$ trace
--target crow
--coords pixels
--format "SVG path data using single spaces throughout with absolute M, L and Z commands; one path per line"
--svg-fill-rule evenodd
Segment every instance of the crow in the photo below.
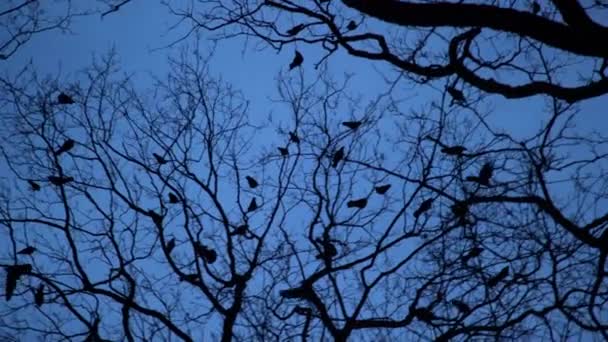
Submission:
M 323 246 L 323 251 L 315 257 L 319 259 L 329 258 L 330 259 L 338 255 L 338 252 L 334 244 L 330 242 L 322 242 Z
M 52 176 L 48 176 L 47 178 L 53 185 L 60 186 L 64 185 L 75 180 L 74 179 L 73 177 L 68 177 Z
M 480 256 L 484 249 L 480 247 L 474 247 L 468 251 L 461 259 L 462 263 L 466 264 L 470 259 Z
M 248 224 L 245 223 L 245 224 L 237 226 L 234 230 L 233 229 L 232 235 L 246 235 L 247 232 L 249 228 Z
M 310 296 L 310 290 L 305 288 L 299 287 L 295 288 L 293 288 L 280 291 L 280 295 L 285 298 L 292 299 L 302 299 L 309 298 Z
M 166 245 L 166 249 L 165 250 L 167 254 L 170 254 L 175 247 L 176 244 L 175 239 L 176 238 L 171 238 L 167 243 Z
M 205 262 L 209 264 L 213 264 L 217 259 L 217 254 L 214 249 L 209 248 L 197 241 L 195 244 L 195 248 L 196 252 Z
M 259 184 L 258 183 L 254 178 L 250 176 L 246 176 L 246 178 L 248 185 L 250 188 L 254 188 L 258 187 Z
M 63 105 L 68 104 L 74 104 L 75 102 L 71 97 L 63 92 L 61 92 L 57 97 L 57 99 L 58 103 Z
M 163 220 L 163 216 L 159 214 L 152 210 L 148 210 L 148 214 L 151 218 L 154 223 L 157 227 L 162 227 Z
M 7 303 L 12 297 L 15 289 L 17 285 L 18 280 L 22 275 L 30 273 L 32 270 L 31 264 L 16 264 L 18 265 L 6 266 L 6 273 L 5 296 Z
M 351 31 L 355 30 L 357 27 L 358 26 L 355 21 L 352 20 L 348 22 L 347 28 L 350 32 Z
M 347 207 L 350 208 L 355 208 L 362 209 L 366 207 L 368 201 L 367 198 L 360 198 L 362 199 L 352 200 L 347 202 Z
M 252 198 L 252 199 L 248 207 L 247 212 L 251 212 L 257 210 L 258 208 L 257 201 L 256 203 L 256 198 Z
M 289 66 L 289 70 L 292 70 L 297 67 L 301 66 L 304 60 L 303 56 L 300 52 L 296 50 L 295 53 L 295 55 L 292 61 Z
M 361 126 L 362 122 L 360 121 L 346 121 L 342 122 L 342 125 L 352 130 L 356 130 Z
M 168 161 L 158 154 L 157 153 L 153 153 L 153 155 L 156 161 L 159 165 L 163 165 L 167 163 Z
M 305 25 L 303 24 L 299 24 L 294 26 L 293 27 L 286 31 L 287 35 L 292 36 L 294 36 L 301 32 L 305 27 Z
M 294 142 L 296 144 L 300 144 L 300 139 L 296 133 L 295 131 L 293 132 L 289 132 L 290 141 Z
M 487 284 L 489 288 L 495 287 L 500 282 L 506 278 L 509 274 L 509 266 L 505 266 L 499 273 L 492 277 L 488 279 Z
M 493 167 L 491 163 L 485 163 L 480 170 L 478 176 L 470 176 L 466 177 L 466 180 L 476 182 L 481 185 L 488 186 L 490 185 L 490 180 L 493 174 Z
M 55 151 L 55 155 L 58 156 L 62 154 L 63 153 L 70 151 L 75 145 L 75 141 L 73 139 L 67 138 L 69 139 L 65 140 L 63 144 Z
M 35 304 L 38 308 L 39 307 L 43 304 L 44 300 L 44 284 L 41 283 L 34 293 L 34 298 Z
M 470 313 L 471 309 L 470 308 L 467 304 L 462 301 L 454 299 L 454 300 L 451 301 L 451 305 L 452 303 L 461 313 L 466 314 Z
M 467 150 L 465 147 L 458 145 L 456 146 L 451 146 L 442 148 L 441 152 L 445 154 L 450 155 L 460 156 L 464 153 L 463 152 Z
M 197 282 L 199 279 L 199 275 L 197 274 L 187 274 L 183 276 L 180 276 L 180 281 L 182 281 Z
M 17 253 L 17 254 L 24 255 L 32 255 L 36 250 L 36 248 L 28 245 L 29 246 L 27 246 L 18 252 Z
M 387 185 L 376 186 L 375 189 L 376 193 L 383 195 L 391 188 L 391 184 L 385 184 Z
M 37 183 L 32 180 L 27 180 L 28 184 L 30 185 L 31 191 L 39 191 L 41 190 L 41 186 Z
M 169 200 L 169 203 L 174 204 L 175 204 L 179 203 L 179 199 L 174 193 L 170 192 L 168 196 Z
M 466 102 L 466 99 L 462 91 L 455 88 L 451 86 L 450 86 L 446 88 L 446 89 L 448 93 L 452 98 L 451 106 L 455 103 L 457 103 L 462 104 Z
M 285 157 L 289 155 L 289 151 L 288 148 L 284 147 L 278 147 L 279 153 L 280 151 L 281 156 Z
M 332 164 L 333 168 L 337 168 L 337 166 L 342 159 L 344 158 L 345 154 L 345 152 L 344 147 L 342 147 L 336 151 L 333 156 L 332 160 Z
M 420 320 L 426 323 L 430 323 L 437 318 L 430 309 L 426 308 L 417 308 L 413 310 L 413 315 Z
M 431 198 L 422 202 L 418 208 L 413 214 L 415 218 L 417 218 L 425 212 L 431 209 L 434 199 L 431 199 Z

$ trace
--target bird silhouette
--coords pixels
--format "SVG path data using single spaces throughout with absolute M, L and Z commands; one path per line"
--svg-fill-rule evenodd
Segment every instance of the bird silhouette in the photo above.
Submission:
M 29 246 L 27 246 L 18 252 L 17 253 L 17 254 L 24 255 L 32 255 L 36 250 L 36 248 L 28 245 Z
M 246 176 L 246 178 L 248 185 L 250 188 L 254 188 L 258 187 L 259 184 L 258 184 L 257 180 L 250 176 Z
M 509 274 L 509 266 L 504 266 L 499 273 L 492 277 L 488 279 L 487 284 L 489 288 L 495 287 L 500 282 L 506 278 Z
M 284 147 L 278 147 L 279 153 L 280 151 L 281 156 L 285 157 L 289 155 L 289 151 L 288 148 Z
M 300 52 L 296 50 L 295 53 L 295 55 L 292 61 L 289 66 L 289 70 L 292 70 L 297 67 L 301 66 L 304 60 L 303 56 Z
M 336 256 L 338 255 L 338 253 L 337 249 L 334 244 L 328 241 L 326 242 L 322 242 L 323 247 L 323 251 L 315 257 L 318 259 L 324 259 L 326 258 L 331 259 Z
M 465 302 L 458 300 L 455 299 L 450 302 L 452 303 L 461 313 L 466 314 L 470 313 L 471 310 L 469 306 Z
M 346 121 L 342 122 L 342 125 L 352 130 L 356 130 L 361 126 L 362 122 L 360 121 Z
M 180 276 L 180 281 L 182 281 L 197 282 L 199 279 L 199 275 L 197 274 L 185 274 L 184 276 Z
M 355 30 L 357 27 L 358 26 L 354 20 L 350 20 L 347 26 L 347 28 L 350 32 L 351 31 Z
M 458 145 L 454 146 L 451 146 L 442 148 L 441 152 L 445 154 L 450 155 L 460 156 L 467 150 L 465 147 Z
M 70 182 L 74 181 L 74 178 L 70 176 L 66 177 L 67 176 L 60 177 L 62 176 L 48 176 L 47 178 L 53 185 L 60 186 L 70 183 Z
M 38 308 L 39 307 L 44 303 L 44 284 L 41 283 L 36 290 L 34 294 L 34 298 L 35 304 Z
M 55 151 L 55 155 L 58 156 L 62 154 L 63 153 L 70 151 L 75 145 L 75 141 L 73 139 L 67 138 L 69 139 L 65 140 L 63 144 Z
M 451 106 L 455 103 L 462 104 L 466 102 L 466 99 L 463 92 L 451 86 L 450 86 L 446 88 L 448 93 L 452 98 Z
M 286 31 L 287 35 L 292 36 L 294 36 L 301 32 L 305 27 L 305 25 L 303 24 L 299 24 L 294 26 L 293 27 Z
M 257 206 L 256 198 L 252 198 L 248 207 L 247 211 L 250 212 L 254 211 L 258 209 L 258 204 Z
M 342 147 L 336 151 L 333 156 L 332 160 L 332 164 L 333 168 L 337 168 L 337 166 L 342 159 L 344 158 L 345 154 L 345 152 L 344 147 Z
M 18 281 L 21 276 L 29 273 L 33 270 L 31 264 L 15 264 L 17 265 L 6 266 L 6 275 L 5 292 L 5 296 L 7 303 L 12 297 Z
M 532 13 L 534 14 L 538 14 L 540 12 L 541 8 L 540 4 L 536 1 L 533 1 L 532 4 Z
M 461 259 L 462 263 L 466 264 L 470 259 L 480 256 L 484 249 L 480 247 L 474 247 L 468 251 Z
M 156 161 L 159 165 L 163 165 L 167 163 L 168 161 L 158 154 L 157 153 L 153 153 L 153 155 Z
M 171 238 L 167 243 L 166 245 L 166 249 L 165 250 L 167 254 L 170 254 L 175 247 L 176 243 L 175 238 Z
M 148 214 L 151 218 L 154 223 L 157 227 L 162 227 L 163 220 L 163 216 L 159 214 L 152 210 L 148 210 Z
M 387 185 L 376 186 L 375 188 L 375 192 L 381 195 L 383 195 L 391 188 L 391 184 L 385 184 Z
M 169 203 L 174 204 L 175 204 L 179 203 L 179 199 L 174 193 L 170 192 L 168 196 L 169 200 Z
M 280 295 L 285 298 L 292 299 L 303 299 L 311 297 L 311 295 L 310 290 L 305 288 L 299 287 L 295 288 L 287 289 L 280 291 Z
M 431 209 L 434 199 L 429 198 L 421 203 L 420 205 L 413 214 L 414 217 L 417 218 L 425 212 Z
M 350 208 L 356 208 L 361 209 L 365 208 L 368 202 L 367 198 L 360 198 L 362 199 L 352 200 L 347 202 L 347 207 Z
M 41 190 L 41 186 L 39 184 L 32 180 L 29 180 L 27 181 L 30 186 L 31 191 L 39 191 Z
M 198 241 L 195 244 L 195 249 L 197 254 L 208 264 L 213 264 L 217 259 L 217 253 L 212 249 L 202 244 Z
M 451 210 L 455 217 L 462 219 L 464 219 L 464 218 L 468 212 L 468 204 L 465 202 L 461 201 L 457 201 L 451 206 Z
M 490 184 L 490 180 L 493 174 L 493 167 L 491 163 L 485 163 L 480 170 L 478 176 L 470 176 L 466 177 L 466 180 L 476 182 L 480 184 L 485 186 L 489 186 Z
M 290 141 L 295 143 L 296 144 L 300 144 L 300 139 L 294 130 L 294 132 L 289 132 Z
M 57 101 L 58 103 L 63 105 L 68 104 L 74 104 L 75 102 L 71 97 L 63 92 L 61 92 L 57 97 Z
M 240 225 L 235 228 L 232 233 L 232 235 L 246 235 L 247 232 L 249 228 L 249 225 L 245 223 L 245 224 Z
M 426 323 L 432 323 L 433 320 L 437 319 L 437 318 L 430 309 L 421 307 L 413 310 L 413 315 L 420 320 Z

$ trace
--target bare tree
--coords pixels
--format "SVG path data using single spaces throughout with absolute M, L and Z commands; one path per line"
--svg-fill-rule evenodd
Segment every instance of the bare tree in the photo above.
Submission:
M 585 99 L 600 96 L 608 92 L 608 79 L 606 70 L 608 26 L 598 20 L 604 19 L 608 6 L 604 1 L 557 0 L 545 2 L 538 1 L 477 1 L 473 2 L 424 0 L 420 1 L 317 0 L 313 1 L 232 0 L 198 2 L 187 6 L 171 5 L 172 12 L 187 20 L 194 29 L 216 31 L 219 39 L 239 36 L 253 36 L 277 50 L 293 44 L 308 44 L 317 46 L 325 50 L 325 56 L 317 61 L 308 61 L 319 63 L 341 49 L 356 57 L 388 63 L 407 75 L 414 82 L 421 84 L 440 79 L 450 79 L 450 86 L 458 88 L 470 87 L 509 98 L 522 98 L 545 94 L 573 103 Z

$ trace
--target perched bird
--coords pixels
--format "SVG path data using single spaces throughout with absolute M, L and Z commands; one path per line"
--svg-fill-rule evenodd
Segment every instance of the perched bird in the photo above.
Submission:
M 470 259 L 480 256 L 484 249 L 480 247 L 474 247 L 468 251 L 461 259 L 462 263 L 466 264 Z
M 257 206 L 256 198 L 252 198 L 248 207 L 247 211 L 250 212 L 254 211 L 258 209 L 258 204 Z
M 451 206 L 451 210 L 454 215 L 458 218 L 464 218 L 468 212 L 468 204 L 465 202 L 461 201 L 457 201 Z
M 298 288 L 293 288 L 280 291 L 280 295 L 285 298 L 292 299 L 296 299 L 303 298 L 301 299 L 309 298 L 310 296 L 310 290 L 300 287 L 296 287 Z
M 168 161 L 163 158 L 163 157 L 156 153 L 153 153 L 153 155 L 156 160 L 156 161 L 159 165 L 163 165 L 167 163 Z
M 278 147 L 279 153 L 280 151 L 281 156 L 285 157 L 289 155 L 289 151 L 288 148 L 284 147 Z
M 290 131 L 289 133 L 290 141 L 295 143 L 296 144 L 300 144 L 300 139 L 296 133 L 294 132 L 296 131 L 292 132 Z
M 342 122 L 342 125 L 352 130 L 356 130 L 361 126 L 362 122 L 360 121 L 346 121 Z
M 34 294 L 34 298 L 35 304 L 38 308 L 39 307 L 43 304 L 44 300 L 44 284 L 41 283 L 36 290 Z
M 326 242 L 322 242 L 323 247 L 323 251 L 315 257 L 318 259 L 323 259 L 327 258 L 331 259 L 339 254 L 334 244 L 328 241 Z
M 180 281 L 184 282 L 182 281 L 197 282 L 199 279 L 199 275 L 197 274 L 187 274 L 183 276 L 180 276 Z
M 485 186 L 489 186 L 490 184 L 490 180 L 493 174 L 493 167 L 491 163 L 485 163 L 480 170 L 478 176 L 470 176 L 466 177 L 466 180 L 476 182 L 480 184 Z
M 213 264 L 217 259 L 217 254 L 214 249 L 209 248 L 197 241 L 195 244 L 195 248 L 196 252 L 205 262 L 209 264 Z
M 75 145 L 75 141 L 72 139 L 67 138 L 69 139 L 65 140 L 63 144 L 55 151 L 55 155 L 59 156 L 60 155 L 65 152 L 67 152 L 71 150 Z
M 30 273 L 32 270 L 32 266 L 29 264 L 16 264 L 18 265 L 6 266 L 6 273 L 5 296 L 7 303 L 12 297 L 18 281 L 21 276 Z
M 292 36 L 294 36 L 301 32 L 305 27 L 305 25 L 303 24 L 299 24 L 294 26 L 293 27 L 286 31 L 287 35 Z
M 347 202 L 347 207 L 350 208 L 355 208 L 362 209 L 366 207 L 368 201 L 367 198 L 360 198 L 362 199 L 352 200 Z
M 235 228 L 232 233 L 232 235 L 246 235 L 247 232 L 249 228 L 248 224 L 245 223 L 245 224 L 240 225 Z
M 154 223 L 157 227 L 162 227 L 163 220 L 163 216 L 159 214 L 152 210 L 148 210 L 148 214 L 151 218 Z
M 451 301 L 451 305 L 452 303 L 461 313 L 466 314 L 470 313 L 471 309 L 470 308 L 467 304 L 462 301 L 454 299 L 454 300 Z
M 28 245 L 28 246 L 24 248 L 18 252 L 17 253 L 17 254 L 24 255 L 32 255 L 36 250 L 36 248 Z
M 460 156 L 464 153 L 463 152 L 467 150 L 465 147 L 458 145 L 454 146 L 451 146 L 442 148 L 441 152 L 445 154 L 450 155 Z
M 39 191 L 41 190 L 41 186 L 37 183 L 32 180 L 28 180 L 28 183 L 30 186 L 31 191 Z
M 60 186 L 64 185 L 70 182 L 74 181 L 74 178 L 70 176 L 66 177 L 54 176 L 50 176 L 46 178 L 54 185 L 59 186 Z
M 342 147 L 336 151 L 333 156 L 332 160 L 332 164 L 333 168 L 336 168 L 340 161 L 344 158 L 345 154 L 345 152 L 344 147 Z
M 488 279 L 487 284 L 487 286 L 491 288 L 495 286 L 509 275 L 509 266 L 505 266 L 499 273 L 492 277 Z
M 380 194 L 381 195 L 385 194 L 391 187 L 391 184 L 385 184 L 387 185 L 376 186 L 375 189 L 376 193 Z
M 63 92 L 61 92 L 57 97 L 57 99 L 58 103 L 63 105 L 66 104 L 74 104 L 75 102 L 71 97 Z
M 246 176 L 246 178 L 248 185 L 250 188 L 254 188 L 258 187 L 259 184 L 258 183 L 254 178 L 250 176 Z
M 296 50 L 295 53 L 295 55 L 292 61 L 289 66 L 289 70 L 292 70 L 297 67 L 301 66 L 304 60 L 303 56 L 300 52 Z
M 434 199 L 430 198 L 422 202 L 418 208 L 413 214 L 414 217 L 417 218 L 425 212 L 431 209 Z
M 356 23 L 354 20 L 351 20 L 347 25 L 347 29 L 350 31 L 352 31 L 356 29 L 358 25 Z
M 463 92 L 449 85 L 446 89 L 448 93 L 452 98 L 452 101 L 451 106 L 455 103 L 457 103 L 461 104 L 466 102 L 466 99 Z
M 430 323 L 437 318 L 430 309 L 420 307 L 422 308 L 417 308 L 413 310 L 413 315 L 420 320 L 426 323 Z
M 175 247 L 176 244 L 175 239 L 176 238 L 172 238 L 167 242 L 165 250 L 167 254 L 170 254 Z
M 541 8 L 540 4 L 536 1 L 533 1 L 532 4 L 532 13 L 534 14 L 538 14 L 540 12 Z
M 169 203 L 174 204 L 175 204 L 179 203 L 179 199 L 174 193 L 170 192 L 168 196 L 169 200 Z

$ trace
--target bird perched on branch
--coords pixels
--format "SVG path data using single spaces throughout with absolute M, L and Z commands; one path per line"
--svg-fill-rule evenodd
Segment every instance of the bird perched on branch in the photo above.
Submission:
M 509 274 L 509 266 L 504 266 L 499 273 L 492 277 L 488 279 L 487 284 L 489 288 L 495 287 L 499 283 L 505 279 Z
M 63 92 L 61 92 L 57 97 L 57 101 L 58 103 L 63 105 L 70 104 L 74 104 L 75 102 L 71 97 Z
M 449 146 L 442 148 L 441 152 L 448 155 L 460 156 L 467 150 L 465 147 L 458 145 L 454 146 Z
M 375 192 L 381 195 L 383 195 L 391 188 L 391 184 L 385 184 L 387 185 L 376 186 L 375 188 Z
M 163 165 L 169 162 L 160 155 L 156 153 L 153 153 L 153 155 L 156 161 L 159 165 Z
M 430 198 L 421 203 L 420 205 L 413 214 L 414 217 L 417 218 L 420 216 L 424 213 L 431 209 L 434 199 Z
M 250 203 L 248 207 L 247 212 L 251 212 L 256 210 L 258 209 L 258 205 L 256 201 L 256 200 L 255 196 L 250 202 Z
M 11 299 L 20 277 L 26 274 L 31 273 L 32 269 L 32 264 L 18 264 L 16 265 L 6 266 L 6 275 L 5 292 L 5 296 L 7 303 Z
M 347 23 L 347 28 L 350 32 L 351 31 L 355 30 L 358 26 L 354 20 L 350 20 L 348 24 Z
M 303 56 L 300 52 L 296 50 L 295 53 L 295 55 L 292 61 L 289 66 L 289 70 L 293 70 L 294 68 L 299 67 L 301 66 L 304 60 Z
M 300 139 L 294 130 L 294 132 L 289 132 L 290 141 L 295 143 L 296 144 L 300 144 Z
M 39 184 L 32 180 L 29 180 L 27 181 L 30 186 L 31 191 L 39 191 L 41 190 L 41 186 Z
M 74 181 L 74 178 L 69 176 L 68 177 L 64 176 L 63 177 L 57 176 L 50 176 L 47 178 L 53 185 L 60 186 L 70 183 L 70 182 Z
M 350 208 L 356 208 L 361 209 L 365 208 L 368 202 L 367 198 L 360 198 L 362 199 L 352 200 L 347 202 L 347 207 Z
M 65 140 L 63 144 L 54 152 L 57 157 L 63 153 L 70 151 L 75 145 L 75 141 L 73 139 L 67 138 L 69 139 Z
M 202 258 L 207 264 L 213 264 L 217 259 L 217 253 L 212 249 L 204 245 L 198 241 L 196 241 L 195 244 L 195 250 L 198 256 Z
M 246 176 L 246 178 L 248 185 L 250 188 L 254 188 L 258 187 L 259 184 L 258 184 L 257 180 L 250 176 Z
M 466 99 L 463 92 L 459 90 L 452 86 L 448 86 L 446 89 L 448 93 L 452 98 L 451 104 L 449 105 L 453 105 L 455 103 L 459 104 L 463 104 L 466 103 Z
M 35 304 L 38 308 L 39 307 L 44 303 L 44 284 L 41 283 L 38 287 L 34 293 L 34 298 Z
M 32 255 L 36 250 L 36 248 L 28 245 L 29 246 L 27 246 L 18 252 L 17 253 L 17 254 L 24 255 Z
M 342 122 L 342 125 L 352 130 L 357 130 L 362 124 L 362 122 L 360 121 L 346 121 Z
M 470 259 L 480 256 L 484 249 L 480 247 L 474 247 L 468 251 L 461 259 L 462 263 L 466 264 Z
M 293 27 L 286 31 L 287 35 L 292 36 L 294 36 L 301 32 L 305 27 L 305 25 L 303 24 L 299 24 L 294 26 Z
M 168 196 L 169 200 L 169 203 L 174 204 L 175 204 L 179 203 L 179 199 L 174 193 L 170 192 Z
M 343 160 L 343 159 L 345 155 L 345 151 L 344 147 L 342 147 L 336 151 L 333 156 L 332 160 L 332 164 L 333 168 L 337 168 L 338 165 L 341 160 Z
M 170 254 L 175 247 L 176 243 L 175 238 L 172 238 L 167 242 L 165 250 L 167 254 Z
M 451 305 L 452 303 L 461 313 L 466 314 L 470 313 L 471 309 L 470 308 L 467 304 L 462 301 L 454 299 L 454 300 L 451 301 Z
M 284 147 L 278 147 L 278 149 L 282 157 L 285 157 L 289 155 L 289 152 L 288 148 Z
M 490 185 L 490 179 L 492 178 L 493 174 L 493 167 L 491 163 L 485 163 L 480 170 L 478 176 L 470 176 L 466 177 L 466 180 L 476 182 L 481 185 L 488 186 Z

